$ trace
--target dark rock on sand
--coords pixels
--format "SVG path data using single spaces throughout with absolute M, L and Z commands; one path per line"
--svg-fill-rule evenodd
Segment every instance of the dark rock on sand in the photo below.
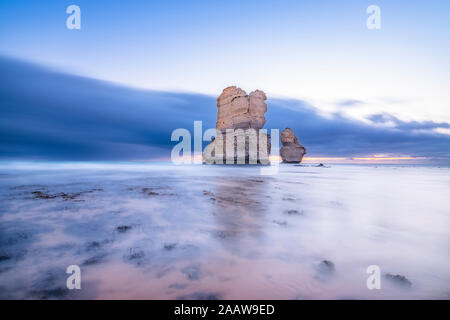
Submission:
M 11 259 L 11 257 L 10 256 L 2 255 L 0 257 L 0 262 L 6 261 Z
M 29 242 L 31 235 L 21 231 L 17 232 L 16 232 L 10 235 L 5 239 L 0 235 L 0 244 L 12 245 L 16 245 L 17 244 L 28 240 Z
M 285 221 L 273 220 L 272 222 L 280 226 L 286 226 L 287 224 L 287 222 Z
M 106 255 L 107 254 L 97 254 L 99 255 L 95 255 L 85 260 L 82 264 L 84 266 L 99 264 L 99 263 L 104 262 Z
M 320 163 L 314 167 L 326 168 L 330 168 L 330 166 L 327 166 L 322 163 Z
M 168 286 L 168 288 L 173 289 L 184 289 L 188 287 L 188 284 L 180 283 L 173 283 Z
M 60 198 L 65 201 L 71 200 L 80 201 L 85 201 L 78 198 L 84 194 L 86 194 L 96 192 L 100 192 L 104 190 L 98 188 L 94 189 L 71 193 L 62 192 L 54 193 L 49 193 L 45 191 L 37 190 L 30 193 L 33 195 L 33 199 L 45 199 L 43 200 Z
M 209 196 L 213 196 L 215 195 L 211 192 L 207 190 L 203 190 L 203 195 Z
M 232 230 L 219 230 L 214 232 L 213 231 L 213 235 L 218 238 L 222 239 L 226 239 L 233 238 L 237 236 L 238 236 L 238 231 Z
M 327 274 L 333 273 L 335 270 L 335 266 L 333 262 L 328 260 L 322 260 L 319 265 L 319 267 L 318 267 L 320 272 Z
M 120 233 L 124 233 L 128 231 L 132 228 L 131 226 L 123 225 L 119 226 L 115 229 Z
M 395 275 L 388 273 L 386 275 L 385 273 L 385 278 L 395 284 L 405 288 L 409 288 L 412 286 L 412 282 L 404 276 L 400 275 L 399 274 Z
M 220 300 L 221 298 L 221 294 L 214 292 L 195 292 L 193 293 L 177 297 L 177 299 L 182 300 Z
M 148 259 L 146 257 L 146 253 L 141 249 L 137 247 L 135 248 L 130 248 L 127 253 L 123 256 L 124 261 L 133 264 L 138 267 L 144 265 Z
M 167 243 L 169 244 L 164 244 L 164 249 L 169 251 L 175 249 L 175 248 L 177 245 L 177 243 Z
M 263 181 L 265 180 L 255 179 L 249 179 L 248 182 L 261 183 L 265 182 Z
M 299 210 L 287 210 L 285 213 L 289 215 L 304 215 L 304 214 L 303 210 L 297 211 Z
M 130 249 L 128 254 L 125 256 L 127 260 L 138 260 L 144 258 L 145 254 L 145 252 L 141 250 L 135 249 L 131 248 L 133 249 Z
M 60 299 L 64 297 L 70 292 L 66 289 L 68 288 L 61 287 L 60 288 L 48 289 L 46 289 L 38 291 L 33 291 L 33 289 L 30 293 L 32 297 L 37 298 L 42 300 L 53 299 Z
M 152 190 L 155 190 L 152 188 L 148 188 L 146 187 L 141 189 L 142 193 L 146 194 L 147 195 L 153 195 L 151 196 L 159 195 L 159 193 Z
M 52 199 L 60 197 L 66 197 L 68 196 L 64 193 L 60 193 L 54 194 L 47 193 L 40 191 L 34 191 L 30 193 L 32 194 L 34 199 Z
M 29 293 L 29 298 L 36 299 L 60 299 L 65 297 L 70 291 L 65 287 L 66 279 L 66 274 L 63 269 L 56 268 L 58 269 L 52 269 L 39 275 L 32 281 Z
M 199 280 L 201 271 L 199 267 L 197 266 L 191 265 L 193 266 L 188 266 L 182 269 L 181 272 L 186 275 L 189 280 Z
M 101 246 L 100 242 L 96 241 L 92 241 L 92 242 L 87 243 L 86 247 L 86 251 L 96 250 L 100 248 Z

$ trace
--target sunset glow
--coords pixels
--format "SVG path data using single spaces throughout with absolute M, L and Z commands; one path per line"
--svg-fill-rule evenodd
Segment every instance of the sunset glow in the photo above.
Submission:
M 361 160 L 374 161 L 395 160 L 424 160 L 429 158 L 423 157 L 411 157 L 407 156 L 405 157 L 361 157 L 351 158 L 354 160 Z
M 302 162 L 333 162 L 350 163 L 359 161 L 368 162 L 373 162 L 384 161 L 382 162 L 391 161 L 399 161 L 422 160 L 430 160 L 430 158 L 426 157 L 399 156 L 379 156 L 373 155 L 375 156 L 359 157 L 304 157 Z

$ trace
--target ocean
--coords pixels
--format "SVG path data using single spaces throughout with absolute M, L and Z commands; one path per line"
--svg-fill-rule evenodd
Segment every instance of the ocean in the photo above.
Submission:
M 274 175 L 262 175 L 260 166 L 173 165 L 166 163 L 138 162 L 107 163 L 31 162 L 1 162 L 0 167 L 0 298 L 5 299 L 450 299 L 450 168 L 446 166 L 368 165 L 344 165 L 334 164 L 326 166 L 282 164 Z M 69 275 L 66 271 L 70 265 L 80 266 L 81 289 L 69 290 L 65 284 Z M 375 266 L 380 271 L 379 289 L 368 287 L 369 266 Z

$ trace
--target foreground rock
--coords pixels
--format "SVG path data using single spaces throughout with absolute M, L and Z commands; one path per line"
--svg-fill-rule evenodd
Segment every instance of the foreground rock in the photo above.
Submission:
M 412 282 L 404 276 L 398 274 L 396 275 L 388 273 L 386 275 L 385 273 L 385 278 L 397 285 L 405 288 L 409 288 L 412 287 Z
M 319 265 L 319 271 L 325 274 L 329 274 L 334 272 L 335 270 L 335 266 L 333 262 L 329 260 L 322 260 Z
M 231 86 L 224 89 L 222 93 L 217 100 L 217 106 L 218 110 L 216 127 L 217 133 L 215 138 L 204 150 L 203 157 L 206 163 L 259 163 L 268 164 L 270 152 L 270 136 L 264 132 L 260 132 L 266 121 L 264 115 L 267 110 L 267 105 L 265 101 L 267 98 L 263 91 L 258 90 L 254 91 L 249 95 L 243 90 L 235 86 Z M 230 146 L 227 149 L 227 140 Z
M 306 150 L 303 146 L 299 144 L 298 140 L 290 128 L 286 128 L 281 134 L 281 141 L 283 146 L 280 151 L 280 155 L 283 162 L 290 163 L 300 163 L 302 160 L 305 153 L 306 155 Z

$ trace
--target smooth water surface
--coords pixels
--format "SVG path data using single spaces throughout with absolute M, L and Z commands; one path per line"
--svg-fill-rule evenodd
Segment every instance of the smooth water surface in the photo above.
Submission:
M 450 169 L 446 167 L 406 166 L 366 166 L 332 165 L 328 167 L 281 165 L 278 174 L 262 175 L 259 166 L 210 166 L 202 165 L 178 166 L 166 164 L 124 163 L 1 163 L 0 170 L 0 298 L 15 299 L 108 299 L 112 298 L 161 299 L 383 299 L 450 298 Z M 80 265 L 82 290 L 67 290 L 66 284 L 68 265 Z M 371 265 L 379 266 L 382 274 L 380 290 L 368 290 L 366 268 Z M 411 282 L 412 286 L 384 277 L 387 273 L 404 276 Z M 335 268 L 323 266 L 323 260 L 331 261 Z

